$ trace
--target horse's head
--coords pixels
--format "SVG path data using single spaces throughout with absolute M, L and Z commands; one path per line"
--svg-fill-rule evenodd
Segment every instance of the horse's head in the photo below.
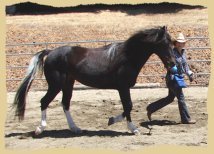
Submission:
M 172 40 L 171 37 L 167 31 L 167 27 L 165 26 L 160 28 L 159 27 L 158 36 L 156 41 L 156 45 L 154 47 L 154 53 L 157 54 L 164 64 L 165 68 L 169 69 L 168 70 L 174 66 L 175 64 L 175 58 L 172 52 L 173 48 Z
M 154 53 L 159 56 L 162 61 L 167 69 L 169 69 L 175 65 L 175 61 L 174 57 L 172 53 L 172 41 L 170 36 L 167 31 L 167 29 L 164 25 L 164 27 L 160 27 L 149 29 L 144 30 L 136 33 L 132 36 L 125 42 L 125 46 L 126 54 L 129 59 L 132 59 L 132 63 L 135 63 L 136 66 L 142 67 L 151 55 Z

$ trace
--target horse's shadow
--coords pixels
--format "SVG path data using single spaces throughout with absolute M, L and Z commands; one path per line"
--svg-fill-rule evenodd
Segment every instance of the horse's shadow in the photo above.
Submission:
M 73 133 L 69 130 L 68 129 L 65 129 L 61 130 L 47 130 L 43 132 L 43 133 L 39 135 L 35 135 L 35 133 L 33 131 L 24 133 L 12 133 L 4 136 L 7 137 L 14 137 L 18 136 L 20 139 L 24 139 L 30 137 L 39 139 L 40 138 L 44 138 L 48 137 L 55 138 L 69 138 L 86 136 L 89 137 L 98 136 L 103 137 L 107 136 L 108 137 L 125 136 L 129 136 L 133 135 L 133 133 L 125 132 L 120 132 L 109 130 L 82 130 L 84 131 L 80 134 L 77 134 Z
M 24 133 L 12 133 L 5 135 L 6 138 L 13 137 L 18 137 L 19 139 L 23 139 L 31 137 L 36 139 L 47 138 L 45 137 L 56 138 L 70 138 L 86 136 L 89 137 L 97 136 L 102 137 L 110 137 L 125 136 L 129 136 L 133 135 L 133 133 L 125 132 L 120 132 L 109 130 L 82 130 L 84 131 L 80 134 L 77 134 L 73 133 L 68 129 L 65 129 L 61 130 L 46 130 L 41 134 L 36 136 L 34 131 L 32 131 Z M 170 125 L 177 125 L 181 123 L 176 123 L 175 121 L 161 120 L 154 120 L 152 121 L 147 121 L 140 123 L 141 126 L 151 130 L 153 128 L 149 127 L 155 125 L 161 126 Z M 143 135 L 151 135 L 150 132 L 145 134 Z

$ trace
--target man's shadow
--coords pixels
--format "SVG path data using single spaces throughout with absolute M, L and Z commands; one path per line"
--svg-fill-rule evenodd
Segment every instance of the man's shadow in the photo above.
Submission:
M 156 125 L 160 126 L 171 125 L 176 125 L 181 124 L 174 121 L 164 120 L 153 120 L 151 121 L 146 121 L 139 124 L 143 127 L 147 127 L 149 124 L 151 126 Z
M 152 135 L 151 130 L 152 132 L 152 126 L 156 125 L 159 126 L 175 125 L 181 124 L 174 121 L 164 120 L 153 120 L 151 121 L 147 121 L 140 123 L 141 126 L 150 130 L 149 131 L 148 133 L 144 133 L 144 135 Z

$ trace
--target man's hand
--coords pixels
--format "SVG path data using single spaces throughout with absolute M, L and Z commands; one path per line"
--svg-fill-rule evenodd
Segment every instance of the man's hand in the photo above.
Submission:
M 194 79 L 194 74 L 193 72 L 190 76 L 189 74 L 189 79 L 191 83 Z

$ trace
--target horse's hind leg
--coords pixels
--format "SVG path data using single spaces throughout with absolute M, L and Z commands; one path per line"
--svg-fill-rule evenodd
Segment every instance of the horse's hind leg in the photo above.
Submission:
M 60 73 L 56 71 L 47 70 L 47 72 L 45 72 L 46 79 L 48 83 L 48 88 L 47 92 L 43 98 L 41 100 L 41 121 L 40 125 L 36 128 L 35 134 L 37 135 L 42 133 L 44 130 L 47 124 L 46 123 L 46 111 L 48 106 L 55 97 L 60 91 L 61 89 L 61 84 Z
M 41 99 L 41 121 L 40 125 L 36 128 L 35 134 L 37 135 L 41 134 L 44 130 L 47 124 L 46 123 L 46 112 L 47 108 L 50 103 L 55 97 L 58 93 L 59 93 L 60 89 L 59 87 L 55 87 L 53 88 L 49 87 L 47 92 L 45 96 Z
M 74 122 L 72 117 L 69 111 L 70 105 L 70 101 L 72 97 L 72 96 L 74 81 L 72 78 L 67 75 L 66 77 L 66 81 L 63 86 L 62 89 L 63 94 L 62 101 L 63 108 L 68 124 L 71 131 L 75 133 L 80 133 L 83 131 L 79 128 L 78 128 Z

